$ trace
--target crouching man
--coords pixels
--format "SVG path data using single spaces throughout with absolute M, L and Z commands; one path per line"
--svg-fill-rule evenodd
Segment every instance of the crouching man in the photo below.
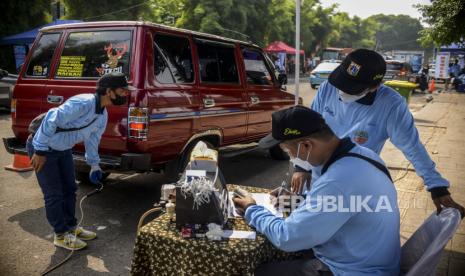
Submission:
M 260 147 L 270 147 L 278 144 L 292 156 L 299 164 L 321 170 L 321 177 L 314 182 L 304 201 L 286 218 L 276 217 L 263 207 L 256 204 L 253 198 L 248 195 L 232 198 L 236 207 L 243 214 L 248 224 L 264 235 L 278 248 L 288 252 L 312 249 L 312 255 L 298 260 L 276 263 L 264 264 L 255 271 L 259 275 L 398 275 L 400 262 L 399 214 L 396 191 L 388 171 L 379 156 L 369 149 L 356 145 L 348 138 L 340 139 L 333 133 L 319 113 L 305 107 L 297 106 L 272 113 L 272 133 L 260 141 Z

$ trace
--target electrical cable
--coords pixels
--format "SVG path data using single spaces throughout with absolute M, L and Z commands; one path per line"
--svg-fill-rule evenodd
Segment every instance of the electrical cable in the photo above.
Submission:
M 77 237 L 77 231 L 83 221 L 84 217 L 84 213 L 83 210 L 82 205 L 85 199 L 89 198 L 89 197 L 98 193 L 102 191 L 103 187 L 103 185 L 100 181 L 97 183 L 99 187 L 92 191 L 84 195 L 81 199 L 79 203 L 80 213 L 81 211 L 81 217 L 76 227 L 74 234 L 75 238 Z M 68 261 L 76 250 L 71 250 L 69 254 L 60 262 L 52 267 L 40 273 L 42 274 L 39 275 L 43 276 L 51 272 L 61 266 Z
M 143 214 L 139 220 L 137 228 L 137 234 L 139 234 L 140 228 L 141 228 L 144 221 L 146 217 L 152 213 L 159 211 L 162 211 L 162 207 L 161 206 L 157 206 L 157 207 L 150 209 Z

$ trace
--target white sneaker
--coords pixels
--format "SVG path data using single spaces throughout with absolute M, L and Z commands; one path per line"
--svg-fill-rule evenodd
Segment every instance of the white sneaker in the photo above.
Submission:
M 61 247 L 70 250 L 79 250 L 84 248 L 88 245 L 85 242 L 78 238 L 72 233 L 66 233 L 62 235 L 56 235 L 55 233 L 54 240 L 54 245 L 58 247 Z

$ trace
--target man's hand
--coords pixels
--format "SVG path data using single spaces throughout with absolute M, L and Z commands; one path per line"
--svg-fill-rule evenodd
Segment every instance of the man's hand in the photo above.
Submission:
M 94 184 L 98 184 L 98 183 L 103 177 L 103 172 L 99 166 L 100 165 L 93 165 L 92 167 L 91 165 L 91 170 L 89 174 L 89 180 Z
M 282 187 L 279 187 L 270 192 L 270 198 L 271 202 L 276 209 L 279 210 L 292 210 L 292 197 L 297 196 L 296 194 L 285 189 L 281 191 Z M 282 203 L 282 206 L 280 206 L 280 203 Z
M 244 190 L 241 190 L 241 191 L 243 195 L 241 197 L 236 195 L 233 197 L 233 201 L 236 208 L 237 213 L 242 216 L 244 216 L 245 212 L 248 207 L 252 205 L 256 205 L 256 202 L 249 193 L 245 192 L 242 192 Z
M 433 199 L 433 201 L 437 209 L 437 214 L 438 214 L 442 211 L 442 207 L 450 207 L 455 208 L 459 210 L 461 214 L 461 217 L 464 218 L 465 214 L 465 208 L 459 204 L 454 201 L 450 195 L 445 195 L 438 198 Z
M 33 154 L 32 158 L 31 159 L 31 164 L 37 174 L 41 169 L 42 169 L 46 161 L 46 157 L 41 155 Z
M 311 183 L 311 174 L 307 172 L 294 172 L 291 182 L 291 191 L 294 193 L 298 194 L 302 193 L 304 185 L 307 183 Z

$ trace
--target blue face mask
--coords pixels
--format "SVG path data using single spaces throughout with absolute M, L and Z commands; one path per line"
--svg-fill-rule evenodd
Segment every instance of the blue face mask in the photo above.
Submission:
M 293 163 L 294 167 L 297 166 L 305 170 L 306 171 L 310 171 L 312 170 L 314 166 L 309 163 L 308 160 L 310 152 L 308 152 L 306 160 L 303 160 L 299 158 L 300 146 L 302 145 L 299 143 L 297 152 L 296 157 L 291 159 L 290 162 Z

